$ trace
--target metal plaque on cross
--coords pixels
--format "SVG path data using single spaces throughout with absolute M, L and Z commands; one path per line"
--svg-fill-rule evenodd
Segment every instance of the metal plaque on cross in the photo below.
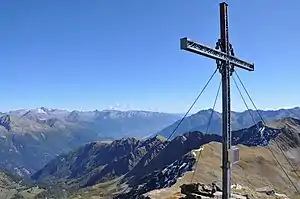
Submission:
M 237 164 L 235 163 L 239 162 L 240 158 L 239 149 L 237 146 L 232 146 L 231 150 L 230 148 L 229 157 L 229 161 L 233 164 Z

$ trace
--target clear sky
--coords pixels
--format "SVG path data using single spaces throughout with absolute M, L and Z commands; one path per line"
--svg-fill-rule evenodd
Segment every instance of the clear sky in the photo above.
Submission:
M 2 0 L 0 8 L 0 44 L 1 86 L 0 111 L 22 108 L 33 108 L 43 106 L 53 108 L 95 110 L 118 106 L 122 109 L 135 109 L 156 110 L 170 112 L 185 112 L 216 67 L 214 61 L 179 49 L 179 39 L 186 36 L 213 47 L 219 36 L 219 0 L 153 0 L 149 1 L 133 0 L 91 0 L 87 1 L 77 0 Z M 299 61 L 300 39 L 299 0 L 280 1 L 268 0 L 237 1 L 229 0 L 229 17 L 230 39 L 238 57 L 255 62 L 255 72 L 238 71 L 259 108 L 264 109 L 299 106 L 300 95 L 299 83 L 300 65 Z M 217 74 L 193 111 L 211 107 L 221 75 Z M 245 108 L 233 86 L 232 95 L 232 108 L 237 111 Z

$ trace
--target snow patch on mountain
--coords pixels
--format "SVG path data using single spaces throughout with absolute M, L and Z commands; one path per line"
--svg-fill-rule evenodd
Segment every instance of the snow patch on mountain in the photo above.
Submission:
M 134 188 L 133 186 L 131 190 L 128 194 L 128 196 L 125 194 L 120 197 L 122 198 L 131 197 L 142 194 L 155 189 L 159 189 L 163 188 L 170 187 L 176 183 L 178 179 L 180 179 L 186 172 L 194 170 L 193 169 L 194 165 L 196 161 L 195 156 L 190 152 L 185 155 L 179 160 L 174 161 L 174 162 L 163 169 L 159 171 L 154 171 L 154 172 L 147 175 L 140 179 L 140 181 Z
M 253 126 L 249 128 L 234 132 L 233 140 L 233 145 L 240 144 L 242 144 L 248 146 L 267 146 L 271 140 L 275 139 L 281 132 L 281 130 L 279 129 L 275 129 L 268 127 L 261 123 L 257 123 L 259 124 Z M 241 136 L 237 135 L 241 133 Z
M 20 177 L 29 176 L 31 174 L 30 171 L 29 171 L 25 168 L 19 168 L 15 167 L 14 170 L 17 175 L 22 176 Z
M 45 113 L 46 115 L 46 111 L 44 109 L 40 108 L 39 108 L 35 111 L 38 113 Z

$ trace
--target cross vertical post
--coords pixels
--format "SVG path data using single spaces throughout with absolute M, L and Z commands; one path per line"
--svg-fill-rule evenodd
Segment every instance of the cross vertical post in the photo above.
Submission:
M 231 140 L 230 109 L 231 111 L 230 102 L 230 65 L 229 60 L 225 60 L 227 61 L 222 61 L 220 70 L 222 77 L 222 133 L 223 137 L 222 154 L 222 188 L 223 192 L 222 197 L 224 199 L 230 198 L 231 194 L 231 164 L 229 161 L 229 151 L 231 147 Z M 228 11 L 227 13 L 228 5 L 224 2 L 220 4 L 220 37 L 221 35 L 220 45 L 221 51 L 228 55 L 229 55 L 228 20 Z
M 229 42 L 228 25 L 228 4 L 224 2 L 220 4 L 220 34 L 221 38 L 219 39 L 215 48 L 209 47 L 191 40 L 186 37 L 180 39 L 180 48 L 187 51 L 191 52 L 216 60 L 216 62 L 222 77 L 222 139 L 222 191 L 222 199 L 229 199 L 231 196 L 231 164 L 237 161 L 232 159 L 233 155 L 231 155 L 239 149 L 236 148 L 231 148 L 231 120 L 230 113 L 231 115 L 230 92 L 230 77 L 235 67 L 241 68 L 250 71 L 254 71 L 254 64 L 235 57 L 232 46 Z

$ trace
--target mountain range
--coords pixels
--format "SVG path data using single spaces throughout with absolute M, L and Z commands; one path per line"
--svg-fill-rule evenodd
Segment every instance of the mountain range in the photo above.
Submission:
M 68 152 L 92 141 L 112 140 L 127 136 L 144 137 L 154 133 L 177 120 L 180 115 L 173 114 L 139 111 L 127 111 L 125 112 L 113 110 L 96 111 L 88 111 L 84 112 L 76 111 L 69 112 L 69 111 L 54 109 L 48 109 L 43 107 L 38 109 L 26 110 L 18 110 L 0 114 L 0 153 L 1 155 L 0 168 L 4 168 L 20 175 L 30 175 L 40 169 L 53 158 L 60 154 Z
M 35 173 L 32 177 L 36 182 L 60 186 L 69 191 L 71 198 L 92 197 L 94 193 L 100 198 L 113 195 L 117 198 L 131 198 L 155 192 L 156 198 L 164 198 L 157 196 L 161 192 L 171 195 L 179 191 L 178 187 L 180 182 L 186 182 L 190 179 L 191 173 L 195 168 L 196 162 L 200 167 L 195 180 L 204 181 L 220 180 L 220 149 L 216 143 L 222 142 L 222 136 L 215 134 L 207 134 L 197 131 L 191 131 L 178 136 L 169 141 L 160 136 L 156 136 L 142 140 L 130 137 L 110 142 L 94 142 L 69 153 L 61 155 L 51 161 L 42 169 Z M 300 120 L 288 117 L 283 119 L 266 123 L 259 122 L 251 127 L 232 132 L 232 143 L 241 149 L 241 159 L 234 167 L 234 180 L 238 183 L 246 184 L 252 188 L 270 185 L 294 198 L 295 193 L 273 156 L 270 150 L 279 158 L 292 179 L 296 182 L 297 177 L 284 159 L 282 151 L 299 172 L 300 158 Z M 200 146 L 205 146 L 206 157 L 198 162 L 196 158 L 196 153 Z
M 135 137 L 139 139 L 151 136 L 149 135 L 161 135 L 164 137 L 168 137 L 178 123 L 182 115 L 178 114 L 173 114 L 142 111 L 128 111 L 106 110 L 101 111 L 97 110 L 93 111 L 69 111 L 56 109 L 42 108 L 26 110 L 15 110 L 0 114 L 0 152 L 1 156 L 0 167 L 22 176 L 30 176 L 45 166 L 50 161 L 58 155 L 67 153 L 94 141 L 112 141 L 126 137 Z M 204 132 L 212 110 L 203 110 L 186 118 L 172 138 L 174 138 L 186 132 L 197 131 Z M 300 113 L 300 108 L 283 109 L 272 111 L 260 111 L 267 121 L 271 121 L 290 116 L 296 118 Z M 234 129 L 246 128 L 252 125 L 248 110 L 240 113 L 233 112 L 232 117 Z M 214 112 L 210 132 L 220 135 L 221 117 L 220 113 Z M 259 121 L 259 117 L 256 114 L 255 118 Z M 253 115 L 256 113 L 252 111 Z
M 249 110 L 241 112 L 231 112 L 231 127 L 233 131 L 238 130 L 243 128 L 247 128 L 262 120 L 258 113 L 259 112 L 262 117 L 264 121 L 268 122 L 269 121 L 273 121 L 281 119 L 288 117 L 291 117 L 300 119 L 300 107 L 290 109 L 268 110 L 264 111 L 259 109 L 258 112 L 253 110 Z M 193 131 L 197 131 L 206 132 L 209 120 L 212 113 L 212 119 L 207 133 L 215 133 L 221 135 L 222 114 L 218 112 L 211 109 L 207 110 L 202 110 L 196 113 L 185 118 L 182 122 L 179 127 L 174 133 L 171 138 L 173 138 L 186 132 Z M 168 138 L 174 130 L 180 121 L 180 119 L 173 124 L 165 128 L 157 133 L 156 135 L 160 135 L 164 137 Z
M 32 122 L 27 126 L 32 128 L 23 129 L 21 130 L 28 132 L 40 132 L 42 128 L 36 128 L 39 126 L 44 125 L 54 128 L 62 129 L 70 127 L 74 129 L 80 128 L 83 129 L 89 133 L 97 134 L 102 137 L 109 137 L 115 139 L 122 138 L 128 136 L 134 136 L 140 138 L 154 133 L 171 124 L 180 118 L 181 114 L 174 114 L 154 112 L 144 111 L 127 111 L 109 110 L 79 111 L 70 111 L 55 109 L 49 109 L 42 107 L 37 109 L 25 110 L 16 110 L 1 114 L 3 115 L 16 116 L 14 117 L 21 118 L 24 122 L 19 126 L 26 125 L 26 122 Z M 27 119 L 25 123 L 24 119 Z

